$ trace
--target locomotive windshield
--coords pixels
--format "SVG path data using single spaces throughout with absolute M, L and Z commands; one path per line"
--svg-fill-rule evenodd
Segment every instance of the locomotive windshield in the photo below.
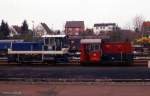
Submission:
M 59 35 L 61 36 L 55 35 L 50 35 L 52 36 L 48 36 L 44 37 L 44 44 L 45 50 L 61 50 L 61 49 L 66 47 L 67 46 L 67 42 L 65 41 L 67 41 L 67 37 L 65 36 L 63 36 Z
M 84 46 L 85 51 L 89 52 L 94 51 L 100 51 L 101 49 L 101 39 L 81 39 L 80 43 Z
M 100 50 L 100 44 L 87 44 L 86 47 L 87 51 L 92 52 L 90 51 L 95 51 Z

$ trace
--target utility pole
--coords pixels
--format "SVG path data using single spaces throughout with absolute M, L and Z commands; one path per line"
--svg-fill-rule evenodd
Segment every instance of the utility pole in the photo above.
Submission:
M 32 36 L 33 41 L 35 36 L 34 24 L 34 19 L 32 22 L 32 29 L 33 31 Z

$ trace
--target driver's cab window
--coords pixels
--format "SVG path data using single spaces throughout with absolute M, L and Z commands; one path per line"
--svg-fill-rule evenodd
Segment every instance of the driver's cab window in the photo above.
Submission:
M 61 46 L 61 38 L 55 38 L 56 46 Z
M 61 38 L 55 38 L 56 48 L 56 50 L 61 50 L 62 46 L 62 42 Z
M 100 44 L 88 44 L 87 47 L 88 51 L 91 51 L 89 52 L 94 51 L 100 50 Z
M 48 45 L 49 43 L 49 38 L 45 38 L 45 44 Z
M 95 52 L 96 50 L 100 50 L 100 44 L 95 44 L 94 46 L 95 50 L 94 48 Z

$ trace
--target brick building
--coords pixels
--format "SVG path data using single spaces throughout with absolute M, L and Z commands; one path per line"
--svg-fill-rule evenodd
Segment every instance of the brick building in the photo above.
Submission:
M 76 36 L 80 35 L 80 33 L 84 32 L 85 27 L 84 22 L 85 21 L 66 21 L 65 28 L 65 33 L 69 36 Z
M 142 35 L 150 35 L 150 21 L 145 21 L 144 23 L 143 21 L 142 30 Z

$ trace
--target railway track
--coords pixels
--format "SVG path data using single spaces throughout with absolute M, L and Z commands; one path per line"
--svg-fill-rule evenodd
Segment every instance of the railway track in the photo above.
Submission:
M 15 66 L 19 65 L 17 66 L 22 65 L 34 65 L 32 66 L 36 65 L 34 66 L 38 65 L 36 66 L 40 65 L 44 65 L 42 66 L 47 65 L 51 66 L 49 65 L 53 66 L 51 65 L 55 66 L 54 65 L 58 66 L 56 65 L 61 66 L 80 66 L 80 61 L 78 60 L 72 60 L 68 63 L 64 63 L 54 64 L 43 63 L 39 62 L 29 63 L 23 63 L 25 64 L 21 63 L 11 62 L 7 63 L 9 62 L 5 60 L 6 61 L 1 61 L 0 59 L 0 66 L 1 66 L 5 65 L 3 66 L 7 65 L 5 66 L 9 65 L 7 66 L 13 65 L 17 65 Z M 132 66 L 148 66 L 148 61 L 150 61 L 150 59 L 134 59 L 133 62 Z
M 150 60 L 142 59 L 138 60 L 134 60 L 133 62 L 133 66 L 148 66 L 148 61 L 150 61 Z
M 3 81 L 34 81 L 34 82 L 38 81 L 49 82 L 47 81 L 56 82 L 101 82 L 105 81 L 110 82 L 150 82 L 150 69 L 149 69 L 145 67 L 108 67 L 100 68 L 102 67 L 2 67 L 4 68 L 0 68 L 0 80 Z

